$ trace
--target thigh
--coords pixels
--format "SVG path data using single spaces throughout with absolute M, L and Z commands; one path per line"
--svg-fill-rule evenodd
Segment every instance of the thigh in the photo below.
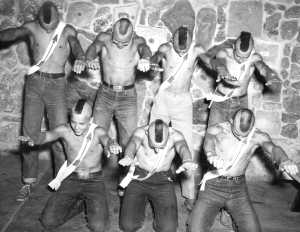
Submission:
M 104 87 L 100 87 L 100 89 L 98 90 L 94 106 L 93 115 L 95 123 L 99 125 L 101 127 L 108 131 L 112 120 L 113 112 L 113 101 L 114 101 L 112 96 L 110 96 L 109 91 L 105 91 Z
M 154 212 L 154 225 L 155 231 L 159 231 L 163 232 L 171 231 L 169 232 L 176 231 L 178 224 L 178 216 L 177 201 L 173 184 L 169 183 L 171 184 L 158 185 L 154 187 L 152 187 L 152 189 L 149 193 L 149 199 L 153 206 Z
M 106 194 L 105 186 L 103 181 L 97 181 L 89 183 L 83 191 L 85 196 L 86 208 L 87 213 L 88 225 L 92 230 L 93 231 L 104 231 L 107 227 L 109 224 L 109 212 L 107 199 Z
M 125 231 L 134 231 L 141 227 L 143 223 L 145 215 L 145 208 L 147 200 L 146 194 L 146 190 L 141 183 L 139 183 L 136 181 L 132 181 L 128 186 L 125 191 L 124 197 L 122 201 L 120 215 L 120 228 Z
M 212 226 L 215 219 L 219 211 L 223 206 L 221 201 L 220 201 L 216 195 L 209 191 L 207 189 L 199 192 L 198 198 L 196 202 L 188 219 L 188 224 L 189 232 L 208 232 Z
M 226 208 L 227 206 L 228 211 L 231 215 L 238 229 L 238 231 L 253 232 L 260 232 L 261 230 L 258 218 L 254 209 L 251 202 L 247 192 L 244 192 L 244 194 L 242 194 L 236 198 L 233 199 L 228 202 Z
M 228 120 L 230 112 L 229 111 L 227 105 L 227 101 L 223 101 L 225 102 L 213 102 L 211 107 L 210 110 L 208 124 L 208 126 L 211 126 L 215 124 L 224 122 Z

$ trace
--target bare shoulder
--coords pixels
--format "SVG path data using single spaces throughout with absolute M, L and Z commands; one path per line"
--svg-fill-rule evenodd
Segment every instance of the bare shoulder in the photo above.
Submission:
M 145 38 L 136 34 L 134 34 L 133 39 L 135 44 L 139 45 L 142 44 L 146 44 L 146 42 Z
M 205 51 L 202 45 L 200 44 L 194 44 L 194 48 L 193 48 L 195 52 L 200 53 L 204 53 Z
M 30 31 L 31 32 L 36 32 L 38 25 L 39 24 L 35 21 L 27 21 L 29 22 L 25 22 L 22 26 L 18 27 L 21 29 L 25 29 Z
M 255 139 L 261 143 L 271 141 L 271 138 L 269 134 L 257 128 L 255 128 L 254 137 Z
M 180 131 L 173 128 L 172 128 L 169 130 L 170 136 L 173 140 L 174 142 L 182 140 L 184 140 L 184 136 L 183 135 Z
M 255 52 L 254 54 L 253 52 L 252 59 L 252 60 L 256 61 L 254 62 L 260 61 L 264 60 L 263 59 L 261 55 L 259 53 Z
M 105 134 L 107 134 L 107 133 L 104 128 L 103 128 L 99 126 L 97 126 L 94 131 L 95 134 L 101 136 Z
M 68 35 L 76 35 L 77 33 L 76 29 L 71 25 L 70 24 L 66 24 L 65 29 L 64 27 L 64 32 Z
M 170 42 L 166 42 L 168 43 L 164 43 L 159 46 L 158 51 L 163 53 L 167 53 L 171 50 L 172 46 Z
M 216 55 L 217 58 L 225 58 L 229 56 L 231 50 L 232 52 L 232 49 L 230 48 L 222 48 Z

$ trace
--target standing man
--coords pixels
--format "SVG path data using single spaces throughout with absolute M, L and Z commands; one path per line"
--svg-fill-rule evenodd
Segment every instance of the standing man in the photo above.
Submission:
M 126 189 L 121 208 L 120 219 L 120 228 L 125 232 L 133 232 L 142 227 L 144 219 L 147 200 L 151 201 L 153 205 L 154 215 L 154 227 L 155 231 L 164 232 L 175 232 L 178 224 L 177 207 L 177 202 L 173 184 L 170 175 L 170 167 L 175 155 L 175 151 L 179 154 L 182 160 L 182 164 L 176 172 L 178 173 L 186 170 L 191 171 L 195 170 L 198 166 L 192 160 L 191 154 L 184 138 L 180 132 L 171 128 L 161 120 L 157 119 L 149 125 L 142 127 L 136 129 L 127 146 L 125 152 L 125 157 L 118 162 L 124 166 L 130 166 L 129 172 L 120 185 L 123 187 L 129 186 Z
M 15 41 L 19 39 L 29 39 L 29 45 L 32 55 L 32 61 L 36 64 L 29 69 L 25 86 L 25 94 L 23 124 L 23 135 L 36 139 L 40 132 L 45 109 L 46 109 L 50 130 L 67 122 L 67 115 L 65 99 L 65 86 L 66 82 L 64 68 L 67 60 L 71 52 L 77 60 L 75 61 L 76 67 L 75 72 L 81 72 L 84 67 L 84 54 L 79 42 L 76 37 L 76 31 L 72 26 L 66 25 L 60 21 L 58 9 L 53 2 L 45 1 L 39 10 L 37 19 L 23 24 L 21 27 L 7 29 L 0 32 L 0 42 L 6 42 Z M 17 199 L 19 201 L 23 201 L 29 197 L 31 185 L 37 181 L 38 167 L 38 151 L 30 149 L 29 153 L 23 153 L 23 180 L 24 184 Z M 55 164 L 58 168 L 65 159 L 62 148 L 56 143 L 53 147 L 55 160 Z
M 209 163 L 215 167 L 215 169 L 206 173 L 203 178 L 201 188 L 190 218 L 189 228 L 191 232 L 204 232 L 209 231 L 219 210 L 223 207 L 231 215 L 237 227 L 238 231 L 249 232 L 257 232 L 261 230 L 257 216 L 249 198 L 245 178 L 245 171 L 255 150 L 260 146 L 271 159 L 279 165 L 280 169 L 294 175 L 299 172 L 295 163 L 289 159 L 281 147 L 275 145 L 268 134 L 255 128 L 255 118 L 253 112 L 248 109 L 244 108 L 237 111 L 231 120 L 221 123 L 216 124 L 208 128 L 204 143 L 204 149 Z
M 57 176 L 49 185 L 52 189 L 59 190 L 51 195 L 41 215 L 41 222 L 45 229 L 52 231 L 76 215 L 85 210 L 87 215 L 89 230 L 97 232 L 103 232 L 108 230 L 108 221 L 109 215 L 104 180 L 102 172 L 102 157 L 104 152 L 109 156 L 111 152 L 114 156 L 121 151 L 121 147 L 111 140 L 104 129 L 91 122 L 92 108 L 85 100 L 81 99 L 73 106 L 69 124 L 62 125 L 49 132 L 40 133 L 35 140 L 25 137 L 21 138 L 31 145 L 47 143 L 61 139 L 66 150 L 67 160 L 59 171 Z
M 248 98 L 247 91 L 250 80 L 254 73 L 255 67 L 259 72 L 259 73 L 267 79 L 265 85 L 271 85 L 273 81 L 280 81 L 273 70 L 270 69 L 263 61 L 262 56 L 255 52 L 253 38 L 250 32 L 244 32 L 244 30 L 234 42 L 232 47 L 228 46 L 232 41 L 228 40 L 220 47 L 224 47 L 218 51 L 216 46 L 210 52 L 217 51 L 216 58 L 211 60 L 211 67 L 216 70 L 218 74 L 217 84 L 215 90 L 207 99 L 211 101 L 209 106 L 210 110 L 209 121 L 209 126 L 217 123 L 221 123 L 229 120 L 237 110 L 244 107 L 248 108 Z
M 192 109 L 192 97 L 189 91 L 191 83 L 192 76 L 197 64 L 199 58 L 206 63 L 209 62 L 204 54 L 204 49 L 200 46 L 195 44 L 192 40 L 192 34 L 187 27 L 181 26 L 174 33 L 172 41 L 161 45 L 158 50 L 152 58 L 153 62 L 158 64 L 162 62 L 162 66 L 164 70 L 162 74 L 162 83 L 154 100 L 154 103 L 151 112 L 150 120 L 151 122 L 158 118 L 162 119 L 165 123 L 169 124 L 171 122 L 173 128 L 181 132 L 186 140 L 189 149 L 192 155 L 192 159 L 197 163 L 198 159 L 193 151 L 192 130 Z M 187 199 L 186 203 L 189 209 L 195 198 L 195 186 L 195 173 L 194 173 L 182 182 L 182 194 Z
M 120 140 L 120 144 L 125 147 L 132 133 L 137 126 L 137 98 L 135 86 L 136 72 L 136 68 L 141 71 L 145 72 L 149 70 L 150 66 L 149 60 L 151 56 L 151 50 L 146 44 L 145 39 L 136 35 L 132 24 L 128 18 L 120 18 L 113 26 L 113 30 L 99 33 L 94 41 L 88 48 L 86 54 L 87 64 L 88 68 L 93 69 L 100 70 L 100 62 L 103 81 L 96 98 L 94 110 L 94 117 L 97 124 L 108 131 L 114 115 L 117 121 L 118 135 Z

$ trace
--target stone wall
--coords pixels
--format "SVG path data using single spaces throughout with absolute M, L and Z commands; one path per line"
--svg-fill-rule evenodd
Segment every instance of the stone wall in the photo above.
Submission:
M 144 36 L 154 52 L 161 43 L 169 40 L 172 31 L 180 25 L 185 24 L 194 30 L 195 39 L 206 48 L 223 41 L 228 38 L 236 37 L 243 30 L 251 31 L 255 38 L 256 49 L 263 57 L 267 64 L 273 68 L 281 79 L 282 83 L 274 85 L 275 92 L 271 93 L 265 90 L 262 85 L 255 80 L 251 81 L 249 88 L 249 99 L 258 119 L 258 127 L 270 133 L 273 139 L 285 149 L 290 157 L 300 162 L 299 128 L 300 124 L 300 35 L 299 31 L 300 5 L 300 0 L 173 0 L 70 0 L 60 1 L 56 0 L 64 20 L 78 29 L 80 42 L 85 50 L 99 31 L 107 30 L 117 18 L 124 16 L 130 18 L 134 24 L 137 34 Z M 29 64 L 29 60 L 25 43 L 21 42 L 0 50 L 0 131 L 0 139 L 1 149 L 15 149 L 18 145 L 16 138 L 20 132 L 22 101 L 22 92 L 24 81 L 24 75 Z M 211 90 L 212 80 L 201 71 L 197 70 L 194 75 L 191 90 L 194 101 L 194 149 L 199 151 L 205 130 L 205 125 L 207 118 L 207 104 L 203 98 L 203 93 Z M 0 0 L 0 29 L 21 25 L 26 20 L 32 19 L 42 0 Z M 154 92 L 158 83 L 142 80 L 137 81 L 139 100 L 140 125 L 146 123 Z

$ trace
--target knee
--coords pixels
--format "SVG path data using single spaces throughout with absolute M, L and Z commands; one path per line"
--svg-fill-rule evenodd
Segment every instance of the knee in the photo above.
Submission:
M 142 227 L 141 223 L 137 223 L 129 220 L 120 220 L 120 229 L 125 232 L 134 232 L 141 228 Z
M 103 232 L 108 231 L 108 224 L 106 224 L 97 220 L 92 220 L 94 221 L 90 221 L 88 224 L 88 229 L 89 227 L 90 231 L 95 232 Z
M 39 220 L 40 220 L 41 225 L 48 231 L 50 231 L 58 227 L 59 225 L 59 224 L 55 219 L 51 217 L 46 215 L 42 215 Z

